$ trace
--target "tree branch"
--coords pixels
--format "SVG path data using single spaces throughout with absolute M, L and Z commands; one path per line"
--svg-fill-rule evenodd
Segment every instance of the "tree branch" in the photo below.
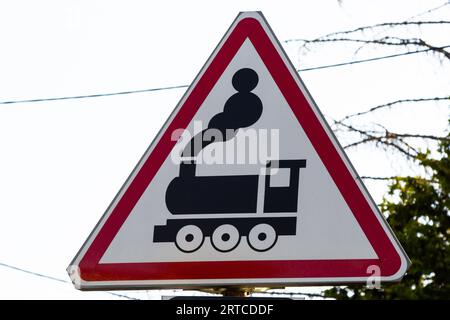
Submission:
M 348 124 L 343 123 L 342 121 L 338 121 L 334 120 L 335 125 L 342 126 L 346 128 L 350 131 L 356 132 L 367 137 L 372 139 L 368 139 L 366 140 L 387 139 L 393 140 L 403 138 L 412 138 L 429 139 L 439 141 L 450 141 L 450 138 L 445 136 L 441 137 L 442 136 L 428 135 L 422 134 L 400 133 L 396 133 L 390 131 L 380 124 L 375 124 L 383 129 L 383 131 L 369 130 L 358 129 Z M 353 146 L 353 144 L 348 146 L 348 147 Z
M 376 144 L 381 144 L 387 147 L 391 147 L 395 149 L 404 155 L 408 158 L 412 159 L 416 158 L 417 154 L 417 151 L 408 144 L 403 141 L 399 139 L 395 142 L 399 142 L 404 144 L 407 148 L 407 149 L 405 149 L 401 146 L 393 142 L 383 138 L 384 137 L 376 137 L 368 135 L 369 137 L 348 145 L 347 145 L 342 148 L 346 149 L 358 146 L 359 145 L 370 142 L 374 142 Z M 407 151 L 409 149 L 412 150 L 416 153 L 414 154 Z
M 347 130 L 358 133 L 363 137 L 363 139 L 345 146 L 342 148 L 346 149 L 354 147 L 363 144 L 367 143 L 372 142 L 376 144 L 381 144 L 387 147 L 392 147 L 406 156 L 413 159 L 418 155 L 418 151 L 405 141 L 402 139 L 408 134 L 403 134 L 405 136 L 401 136 L 397 134 L 389 132 L 386 128 L 384 132 L 376 131 L 372 131 L 359 129 L 347 124 L 338 121 L 334 121 L 336 125 L 345 127 Z M 413 153 L 410 152 L 412 149 Z
M 373 107 L 365 111 L 360 112 L 348 115 L 343 118 L 339 121 L 337 122 L 342 122 L 351 118 L 367 114 L 383 108 L 388 108 L 395 105 L 405 103 L 414 103 L 421 102 L 438 101 L 449 100 L 450 102 L 450 94 L 449 96 L 441 97 L 423 98 L 419 98 L 401 99 Z
M 428 179 L 422 177 L 398 176 L 385 177 L 367 176 L 362 176 L 359 178 L 366 180 L 385 181 L 397 180 L 404 181 L 407 179 L 411 179 L 412 178 L 416 179 L 420 181 L 425 181 L 429 183 L 435 183 L 435 181 L 434 180 Z
M 439 141 L 450 141 L 450 138 L 446 137 L 442 137 L 430 135 L 414 134 L 408 134 L 390 133 L 390 135 L 394 137 L 407 138 L 414 138 L 427 139 Z
M 352 42 L 368 44 L 388 45 L 393 46 L 402 46 L 413 45 L 418 46 L 422 45 L 423 46 L 427 46 L 421 42 L 421 39 L 415 38 L 410 38 L 405 39 L 396 37 L 387 36 L 382 38 L 376 39 L 363 39 L 344 37 L 337 37 L 320 39 L 308 40 L 304 40 L 304 46 L 310 43 L 315 43 L 338 42 Z
M 383 27 L 409 26 L 416 25 L 416 26 L 429 25 L 435 25 L 450 24 L 450 21 L 440 20 L 442 21 L 414 21 L 392 22 L 383 23 L 367 26 L 359 27 L 355 29 L 349 30 L 330 33 L 312 40 L 301 39 L 299 38 L 285 40 L 285 43 L 294 42 L 318 42 L 319 40 L 326 39 L 332 37 L 352 34 L 358 32 L 362 32 L 366 30 L 370 30 Z
M 422 46 L 429 48 L 432 51 L 434 51 L 443 55 L 448 59 L 450 60 L 450 52 L 449 52 L 445 50 L 441 47 L 437 47 L 429 44 L 423 40 L 421 39 L 419 39 L 419 45 Z
M 382 177 L 366 176 L 362 176 L 359 178 L 367 180 L 378 180 L 385 181 L 394 180 L 398 178 L 399 177 L 394 176 L 390 177 Z
M 425 48 L 430 51 L 435 52 L 442 55 L 446 58 L 450 60 L 450 53 L 444 49 L 449 46 L 435 46 L 428 43 L 422 39 L 418 38 L 403 38 L 388 36 L 382 38 L 376 39 L 361 39 L 342 37 L 324 38 L 322 39 L 320 38 L 312 40 L 301 40 L 305 43 L 301 46 L 306 49 L 308 44 L 315 43 L 344 42 L 362 43 L 363 45 L 358 48 L 355 52 L 356 55 L 365 45 L 378 45 L 402 47 L 409 47 L 411 46 Z

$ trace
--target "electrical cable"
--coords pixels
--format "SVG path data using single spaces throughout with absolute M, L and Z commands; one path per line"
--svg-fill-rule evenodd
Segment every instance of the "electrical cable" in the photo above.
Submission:
M 66 280 L 46 275 L 28 270 L 24 269 L 8 264 L 0 262 L 0 266 L 24 273 L 38 277 L 39 277 L 50 280 L 55 281 L 62 283 L 67 283 L 67 284 L 72 283 Z M 115 296 L 128 299 L 131 300 L 140 300 L 140 299 L 121 294 L 105 291 L 105 293 Z
M 188 88 L 188 85 L 177 85 L 173 86 L 134 90 L 125 91 L 108 93 L 102 93 L 86 95 L 69 96 L 61 97 L 57 97 L 41 98 L 18 100 L 0 101 L 0 105 L 14 104 L 25 103 L 32 103 L 54 101 L 79 99 L 94 98 L 111 96 L 132 94 L 150 92 L 169 90 L 184 88 Z M 427 52 L 434 49 L 428 48 L 430 49 L 425 49 L 394 54 L 370 58 L 359 60 L 350 61 L 339 63 L 320 66 L 305 68 L 301 69 L 297 69 L 298 72 L 304 72 L 324 69 L 356 64 L 392 58 L 408 55 Z M 450 45 L 446 45 L 437 49 L 445 49 L 450 47 Z

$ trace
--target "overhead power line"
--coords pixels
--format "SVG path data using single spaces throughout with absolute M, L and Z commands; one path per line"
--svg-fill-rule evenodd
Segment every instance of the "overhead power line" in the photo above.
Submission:
M 71 282 L 66 280 L 50 276 L 32 271 L 24 269 L 8 264 L 0 262 L 0 266 L 16 271 L 28 274 L 33 276 L 66 284 L 71 284 Z M 324 296 L 320 294 L 309 293 L 293 292 L 265 292 L 262 294 L 269 295 L 277 295 L 292 296 L 297 295 L 313 297 L 319 297 L 323 298 Z M 104 293 L 119 297 L 124 298 L 131 300 L 139 300 L 138 298 L 130 297 L 130 296 L 106 291 Z
M 125 91 L 108 93 L 102 93 L 86 95 L 69 96 L 61 97 L 40 98 L 32 99 L 18 100 L 4 101 L 0 101 L 0 104 L 6 104 L 27 103 L 31 103 L 51 101 L 64 100 L 82 99 L 91 98 L 105 97 L 110 96 L 124 95 L 140 93 L 153 92 L 157 91 L 170 90 L 189 87 L 187 85 L 179 85 L 175 86 L 161 87 L 155 88 L 145 89 Z
M 162 87 L 145 89 L 124 91 L 118 92 L 106 93 L 102 93 L 86 95 L 69 96 L 59 97 L 39 98 L 19 100 L 0 101 L 0 105 L 14 104 L 23 103 L 32 103 L 53 101 L 81 99 L 94 98 L 141 93 L 169 90 L 184 88 L 188 88 L 188 85 L 177 85 L 175 86 Z M 298 72 L 304 72 L 323 69 L 339 67 L 349 65 L 357 64 L 398 57 L 408 55 L 422 53 L 430 51 L 437 48 L 428 48 L 414 51 L 410 51 L 396 54 L 387 55 L 359 60 L 354 60 L 345 62 L 326 65 L 311 67 L 307 68 L 297 69 Z M 450 45 L 447 45 L 436 49 L 443 49 L 450 48 Z
M 69 284 L 72 283 L 66 280 L 46 275 L 28 270 L 24 269 L 8 264 L 7 264 L 0 262 L 0 266 L 13 270 L 31 275 L 37 277 L 43 278 L 49 280 L 56 281 L 62 283 Z M 125 295 L 111 292 L 104 292 L 106 293 L 115 296 L 128 299 L 131 300 L 139 300 L 139 299 Z
M 329 65 L 319 66 L 310 68 L 300 69 L 297 70 L 298 72 L 315 70 L 338 67 L 348 65 L 356 64 L 375 61 L 380 60 L 392 58 L 408 55 L 427 52 L 436 49 L 430 48 L 426 49 L 423 49 L 414 51 L 410 51 L 396 54 L 387 55 L 359 60 L 355 60 L 346 62 L 333 64 Z M 450 45 L 446 45 L 448 46 L 439 47 L 438 49 L 445 49 L 450 47 Z

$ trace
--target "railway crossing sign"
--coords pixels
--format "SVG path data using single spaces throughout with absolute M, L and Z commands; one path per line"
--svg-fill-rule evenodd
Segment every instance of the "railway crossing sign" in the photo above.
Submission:
M 375 276 L 381 281 L 399 281 L 411 263 L 371 198 L 261 13 L 257 12 L 240 13 L 155 139 L 146 152 L 70 265 L 68 271 L 76 287 L 83 290 L 96 290 L 138 288 L 193 288 L 230 286 L 268 286 L 312 284 L 333 284 L 370 281 Z

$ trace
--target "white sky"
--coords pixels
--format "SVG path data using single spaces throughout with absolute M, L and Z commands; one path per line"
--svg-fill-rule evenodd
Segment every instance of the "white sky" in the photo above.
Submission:
M 314 38 L 330 32 L 388 21 L 401 21 L 441 4 L 444 0 L 428 1 L 342 1 L 342 7 L 337 0 L 321 1 L 191 1 L 12 1 L 0 3 L 0 101 L 121 91 L 186 84 L 191 82 L 239 11 L 262 10 L 280 41 L 295 38 Z M 65 269 L 180 98 L 185 89 L 91 99 L 25 104 L 0 105 L 0 262 L 67 280 Z M 307 72 L 300 74 L 324 114 L 336 118 L 352 112 L 364 110 L 377 104 L 403 98 L 448 95 L 450 64 L 422 54 L 345 67 Z M 80 293 L 70 285 L 39 278 L 0 266 L 0 298 L 60 298 L 107 299 L 115 297 L 101 292 Z M 380 112 L 370 121 L 381 122 L 396 131 L 417 132 L 442 135 L 447 125 L 448 106 L 431 103 L 404 110 L 401 106 L 390 112 Z M 349 151 L 350 157 L 360 175 L 386 176 L 414 172 L 414 168 L 371 147 L 362 147 Z M 352 60 L 354 49 L 344 45 L 318 46 L 306 55 L 298 55 L 298 44 L 284 45 L 296 67 L 302 68 Z M 449 45 L 448 34 L 435 27 L 423 27 L 423 36 L 435 45 Z M 381 55 L 398 51 L 380 48 L 363 50 L 356 58 Z M 380 200 L 385 189 L 384 184 L 368 182 L 367 186 L 375 199 Z M 431 20 L 449 17 L 450 11 L 446 9 L 423 17 Z M 128 292 L 129 296 L 157 298 L 160 293 Z M 409 34 L 418 34 L 413 27 Z

